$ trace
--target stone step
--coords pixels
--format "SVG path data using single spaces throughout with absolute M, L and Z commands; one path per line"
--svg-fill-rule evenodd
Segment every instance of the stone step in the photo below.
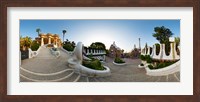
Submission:
M 32 81 L 20 76 L 20 82 L 35 82 L 33 81 Z
M 97 80 L 93 77 L 88 77 L 89 82 L 97 82 Z
M 42 73 L 35 74 L 30 72 L 25 71 L 21 69 L 20 68 L 20 73 L 21 77 L 28 79 L 34 79 L 31 81 L 35 81 L 33 80 L 38 81 L 36 80 L 41 81 L 47 81 L 47 82 L 52 80 L 56 80 L 60 81 L 62 78 L 66 77 L 74 72 L 73 71 L 73 70 L 64 71 L 64 72 L 56 74 L 57 75 L 49 75 L 53 73 L 51 73 L 43 75 Z
M 160 76 L 160 78 L 156 81 L 159 82 L 167 82 L 167 76 Z
M 150 76 L 143 81 L 145 82 L 157 82 L 160 78 L 160 76 Z
M 175 74 L 171 74 L 169 75 L 168 76 L 168 80 L 166 81 L 171 82 L 179 82 L 179 79 L 176 78 Z
M 78 81 L 80 79 L 79 74 L 75 73 L 73 73 L 71 77 L 70 75 L 70 77 L 65 79 L 59 82 L 71 82 Z
M 77 81 L 80 82 L 89 82 L 89 80 L 87 76 L 81 76 L 79 80 Z
M 180 82 L 181 79 L 180 78 L 180 72 L 176 72 L 175 74 L 176 80 L 177 78 Z

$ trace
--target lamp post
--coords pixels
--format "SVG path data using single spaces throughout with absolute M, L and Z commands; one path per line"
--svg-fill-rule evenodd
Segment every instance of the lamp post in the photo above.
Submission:
M 62 31 L 63 35 L 63 45 L 64 43 L 64 39 L 65 33 L 68 31 L 64 30 Z

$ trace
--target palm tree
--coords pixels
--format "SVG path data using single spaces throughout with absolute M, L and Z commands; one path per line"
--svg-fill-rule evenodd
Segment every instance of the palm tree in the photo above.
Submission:
M 41 30 L 42 29 L 38 28 L 37 27 L 36 32 L 38 32 L 38 36 L 39 34 L 41 31 Z
M 31 47 L 32 40 L 31 39 L 33 38 L 26 36 L 27 37 L 23 38 L 23 45 L 26 49 L 26 50 Z
M 64 30 L 62 31 L 63 35 L 63 45 L 64 43 L 64 39 L 65 33 L 68 31 Z

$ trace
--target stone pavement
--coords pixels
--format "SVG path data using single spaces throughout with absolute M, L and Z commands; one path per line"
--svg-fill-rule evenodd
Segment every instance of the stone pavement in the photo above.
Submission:
M 89 81 L 92 82 L 179 82 L 180 80 L 180 72 L 179 72 L 165 76 L 150 76 L 146 75 L 146 70 L 143 68 L 138 68 L 138 66 L 141 62 L 141 60 L 139 59 L 123 59 L 125 60 L 127 64 L 123 66 L 119 66 L 115 65 L 112 63 L 114 59 L 106 57 L 106 63 L 103 64 L 107 66 L 111 69 L 111 76 L 99 78 L 89 78 Z
M 106 60 L 103 64 L 109 67 L 111 71 L 111 76 L 107 77 L 95 78 L 97 77 L 90 77 L 82 76 L 78 74 L 74 73 L 73 69 L 69 68 L 67 64 L 67 60 L 70 56 L 70 55 L 63 51 L 59 49 L 60 53 L 60 57 L 58 57 L 58 58 L 51 54 L 49 48 L 42 47 L 37 57 L 29 59 L 22 60 L 22 63 L 20 71 L 20 80 L 21 82 L 42 81 L 50 81 L 67 82 L 71 82 L 75 81 L 80 82 L 127 82 L 180 82 L 180 72 L 165 76 L 150 76 L 146 75 L 146 72 L 144 68 L 138 68 L 138 66 L 141 62 L 141 60 L 139 59 L 123 59 L 125 60 L 127 64 L 123 66 L 119 66 L 115 65 L 112 63 L 114 59 L 107 57 L 106 56 Z

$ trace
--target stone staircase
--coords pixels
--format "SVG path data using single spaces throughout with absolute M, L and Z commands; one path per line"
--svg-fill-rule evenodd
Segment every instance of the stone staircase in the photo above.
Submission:
M 80 81 L 83 81 L 84 77 L 82 79 L 81 75 L 75 73 L 74 70 L 74 69 L 69 68 L 67 65 L 66 59 L 69 57 L 65 52 L 59 49 L 61 56 L 59 57 L 58 58 L 51 54 L 50 49 L 43 46 L 40 50 L 39 54 L 35 57 L 30 59 L 27 59 L 22 61 L 22 65 L 20 69 L 20 82 L 78 82 L 80 78 Z

